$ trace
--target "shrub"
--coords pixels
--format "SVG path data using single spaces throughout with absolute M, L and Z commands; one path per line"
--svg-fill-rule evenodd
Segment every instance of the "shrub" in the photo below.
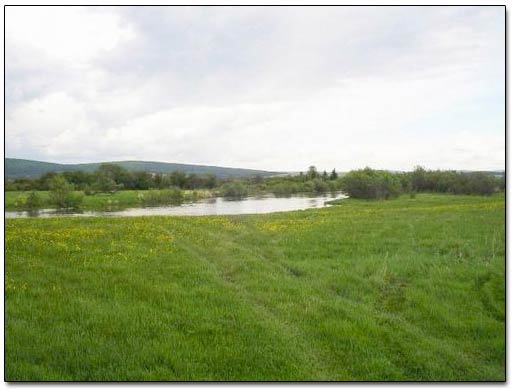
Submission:
M 247 187 L 240 181 L 238 180 L 234 180 L 223 184 L 223 185 L 220 190 L 221 195 L 224 197 L 234 198 L 238 198 L 243 197 L 248 195 L 248 191 Z
M 351 197 L 365 199 L 387 199 L 395 197 L 399 195 L 401 190 L 401 183 L 398 176 L 386 171 L 374 170 L 367 168 L 361 170 L 351 171 L 342 178 L 343 190 Z
M 314 185 L 313 181 L 305 181 L 303 185 L 303 190 L 306 192 L 314 192 Z
M 321 193 L 328 192 L 329 188 L 328 184 L 324 181 L 320 179 L 314 179 L 313 182 L 313 190 L 317 193 Z
M 149 190 L 145 195 L 140 198 L 145 205 L 151 206 L 169 204 L 180 204 L 183 200 L 183 194 L 181 190 L 177 189 L 167 189 L 163 190 Z
M 444 171 L 436 170 L 437 171 L 426 170 L 420 167 L 416 167 L 414 171 L 410 173 L 402 175 L 403 182 L 403 187 L 414 191 L 437 192 L 459 194 L 466 194 L 489 195 L 500 189 L 500 182 L 492 174 L 481 172 L 471 172 Z M 405 186 L 404 181 L 407 181 Z
M 82 204 L 83 198 L 83 193 L 76 192 L 72 192 L 66 197 L 64 207 L 67 208 L 77 208 Z
M 77 208 L 81 203 L 83 198 L 82 194 L 73 192 L 73 185 L 68 182 L 62 175 L 57 175 L 52 178 L 49 184 L 50 192 L 50 202 L 54 205 L 59 208 Z
M 36 191 L 32 191 L 28 196 L 26 200 L 24 205 L 27 209 L 31 210 L 40 208 L 42 205 L 42 200 L 40 196 Z
M 117 190 L 122 188 L 122 185 L 118 185 L 113 179 L 108 176 L 104 174 L 99 174 L 97 180 L 93 185 L 92 189 L 96 192 L 103 192 L 107 193 L 108 192 L 112 193 L 116 191 Z
M 473 173 L 465 174 L 463 173 L 459 174 L 452 187 L 451 192 L 458 194 L 469 194 L 490 195 L 495 192 L 498 187 L 496 181 L 493 176 L 484 173 L 477 172 Z
M 505 173 L 504 175 L 500 175 L 502 176 L 496 179 L 498 183 L 498 187 L 500 191 L 504 191 L 505 189 Z
M 86 185 L 84 188 L 84 191 L 85 195 L 90 196 L 90 195 L 94 195 L 95 193 L 95 192 L 91 186 L 90 185 Z
M 289 196 L 299 191 L 299 189 L 297 185 L 293 183 L 284 182 L 282 183 L 277 183 L 273 185 L 270 189 L 270 193 L 271 192 L 276 196 L 280 197 L 281 196 Z
M 338 184 L 336 180 L 331 180 L 327 182 L 326 183 L 329 192 L 336 192 L 338 189 Z

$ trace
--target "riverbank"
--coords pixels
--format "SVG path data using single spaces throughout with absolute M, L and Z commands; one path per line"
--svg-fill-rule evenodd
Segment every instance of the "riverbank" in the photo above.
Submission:
M 406 196 L 387 201 L 345 200 L 330 208 L 263 215 L 219 217 L 175 217 L 19 219 L 6 221 L 5 252 L 6 323 L 5 328 L 5 380 L 445 380 L 505 380 L 505 309 L 504 298 L 505 214 L 504 193 L 488 197 L 418 194 L 414 200 Z
M 122 217 L 145 216 L 190 216 L 225 215 L 262 214 L 327 207 L 329 202 L 337 199 L 346 198 L 342 193 L 319 194 L 306 194 L 284 197 L 277 197 L 271 194 L 255 197 L 248 197 L 231 199 L 222 197 L 203 198 L 192 201 L 162 206 L 158 205 L 130 208 L 119 208 L 108 210 L 47 209 L 24 211 L 5 211 L 5 218 L 30 218 L 87 217 Z
M 254 214 L 279 211 L 289 211 L 324 206 L 324 201 L 328 202 L 341 196 L 341 191 L 322 193 L 297 193 L 279 196 L 272 193 L 257 192 L 241 197 L 221 197 L 217 190 L 146 190 L 136 191 L 125 190 L 112 193 L 102 193 L 91 195 L 86 195 L 81 191 L 74 191 L 73 194 L 83 197 L 79 208 L 57 209 L 51 202 L 48 191 L 36 191 L 41 202 L 40 207 L 36 208 L 26 208 L 27 200 L 30 192 L 12 191 L 5 193 L 5 209 L 7 218 L 40 216 L 67 216 L 115 214 L 130 216 L 145 215 L 203 215 Z M 219 206 L 219 210 L 207 210 L 203 213 L 191 210 L 190 214 L 185 211 L 195 204 L 205 202 Z M 261 204 L 262 210 L 258 207 L 259 200 L 274 198 L 276 202 L 282 204 L 275 207 Z M 237 202 L 243 202 L 248 200 L 246 209 L 239 209 L 235 207 L 222 207 L 228 205 L 232 206 Z M 287 205 L 295 199 L 301 199 L 297 206 Z M 178 206 L 187 206 L 186 209 L 172 211 Z M 307 198 L 312 199 L 313 204 L 309 205 L 305 200 Z M 153 208 L 153 213 L 145 208 Z M 319 204 L 315 200 L 319 200 L 323 203 Z M 223 199 L 230 200 L 227 204 Z M 162 208 L 170 207 L 167 211 Z M 257 204 L 253 205 L 255 199 Z
M 80 205 L 80 209 L 85 210 L 95 210 L 100 211 L 114 209 L 122 209 L 134 207 L 139 207 L 155 205 L 175 204 L 183 202 L 189 202 L 214 196 L 215 192 L 210 190 L 202 189 L 200 190 L 178 190 L 181 196 L 167 199 L 159 199 L 159 196 L 165 194 L 167 190 L 122 190 L 111 193 L 99 193 L 90 195 L 86 195 L 83 191 L 73 191 L 74 194 L 83 197 Z M 5 199 L 5 211 L 18 211 L 27 210 L 26 201 L 31 191 L 7 191 L 4 193 Z M 36 191 L 41 201 L 40 209 L 54 208 L 50 200 L 49 191 Z

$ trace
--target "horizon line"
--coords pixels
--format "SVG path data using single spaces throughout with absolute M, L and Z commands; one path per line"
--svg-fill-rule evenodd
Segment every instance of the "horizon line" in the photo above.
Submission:
M 240 169 L 254 171 L 259 171 L 275 173 L 299 173 L 304 171 L 308 171 L 308 168 L 303 170 L 274 170 L 255 168 L 232 167 L 228 166 L 194 163 L 173 162 L 152 160 L 139 160 L 133 159 L 104 161 L 82 162 L 69 163 L 39 160 L 35 160 L 26 158 L 10 157 L 4 156 L 4 161 L 7 159 L 21 160 L 45 163 L 64 165 L 75 165 L 94 164 L 111 163 L 134 162 L 157 163 L 183 165 L 187 165 L 209 167 L 233 169 Z M 413 168 L 407 169 L 371 168 L 371 166 L 367 165 L 357 168 L 353 168 L 346 170 L 340 170 L 336 168 L 332 168 L 339 172 L 348 172 L 354 170 L 369 168 L 377 170 L 383 170 L 393 172 L 410 172 L 419 166 L 427 170 L 438 171 L 456 171 L 463 172 L 467 171 L 474 172 L 494 172 L 496 171 L 505 172 L 507 168 L 477 169 L 457 169 L 451 168 L 447 169 L 435 168 L 431 168 L 414 163 Z M 331 170 L 321 169 L 318 172 L 324 171 L 331 172 Z

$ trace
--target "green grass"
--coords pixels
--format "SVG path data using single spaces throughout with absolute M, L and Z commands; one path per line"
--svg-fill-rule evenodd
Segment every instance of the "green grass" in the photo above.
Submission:
M 503 193 L 489 197 L 420 194 L 416 199 L 403 198 L 381 202 L 346 200 L 331 208 L 253 216 L 195 217 L 67 218 L 6 220 L 5 263 L 6 273 L 5 380 L 440 380 L 505 380 L 505 204 Z
M 101 193 L 83 196 L 83 200 L 80 208 L 86 210 L 96 210 L 119 209 L 134 207 L 140 207 L 144 206 L 144 198 L 148 196 L 148 193 L 155 192 L 159 190 L 123 190 L 112 193 Z M 22 210 L 25 208 L 25 202 L 31 191 L 6 191 L 4 204 L 7 211 Z M 212 192 L 208 190 L 182 190 L 184 201 L 188 201 L 211 196 Z M 49 195 L 49 191 L 37 191 L 42 201 L 42 208 L 56 208 L 50 202 Z M 75 193 L 84 195 L 83 191 L 75 191 Z

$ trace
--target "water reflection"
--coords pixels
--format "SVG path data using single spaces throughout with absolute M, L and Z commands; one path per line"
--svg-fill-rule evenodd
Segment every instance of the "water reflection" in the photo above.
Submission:
M 40 215 L 40 211 L 36 209 L 37 210 L 31 210 L 27 211 L 27 216 L 30 217 L 38 217 Z
M 104 211 L 93 211 L 59 210 L 46 209 L 34 211 L 12 211 L 5 212 L 5 218 L 44 217 L 58 217 L 95 216 L 141 216 L 164 215 L 180 215 L 184 216 L 219 215 L 254 214 L 288 211 L 325 207 L 325 202 L 331 200 L 343 198 L 346 197 L 340 193 L 331 193 L 320 195 L 306 195 L 302 196 L 296 195 L 288 197 L 277 197 L 270 195 L 250 197 L 241 199 L 209 198 L 190 203 L 184 203 L 180 205 L 136 208 L 122 210 Z

